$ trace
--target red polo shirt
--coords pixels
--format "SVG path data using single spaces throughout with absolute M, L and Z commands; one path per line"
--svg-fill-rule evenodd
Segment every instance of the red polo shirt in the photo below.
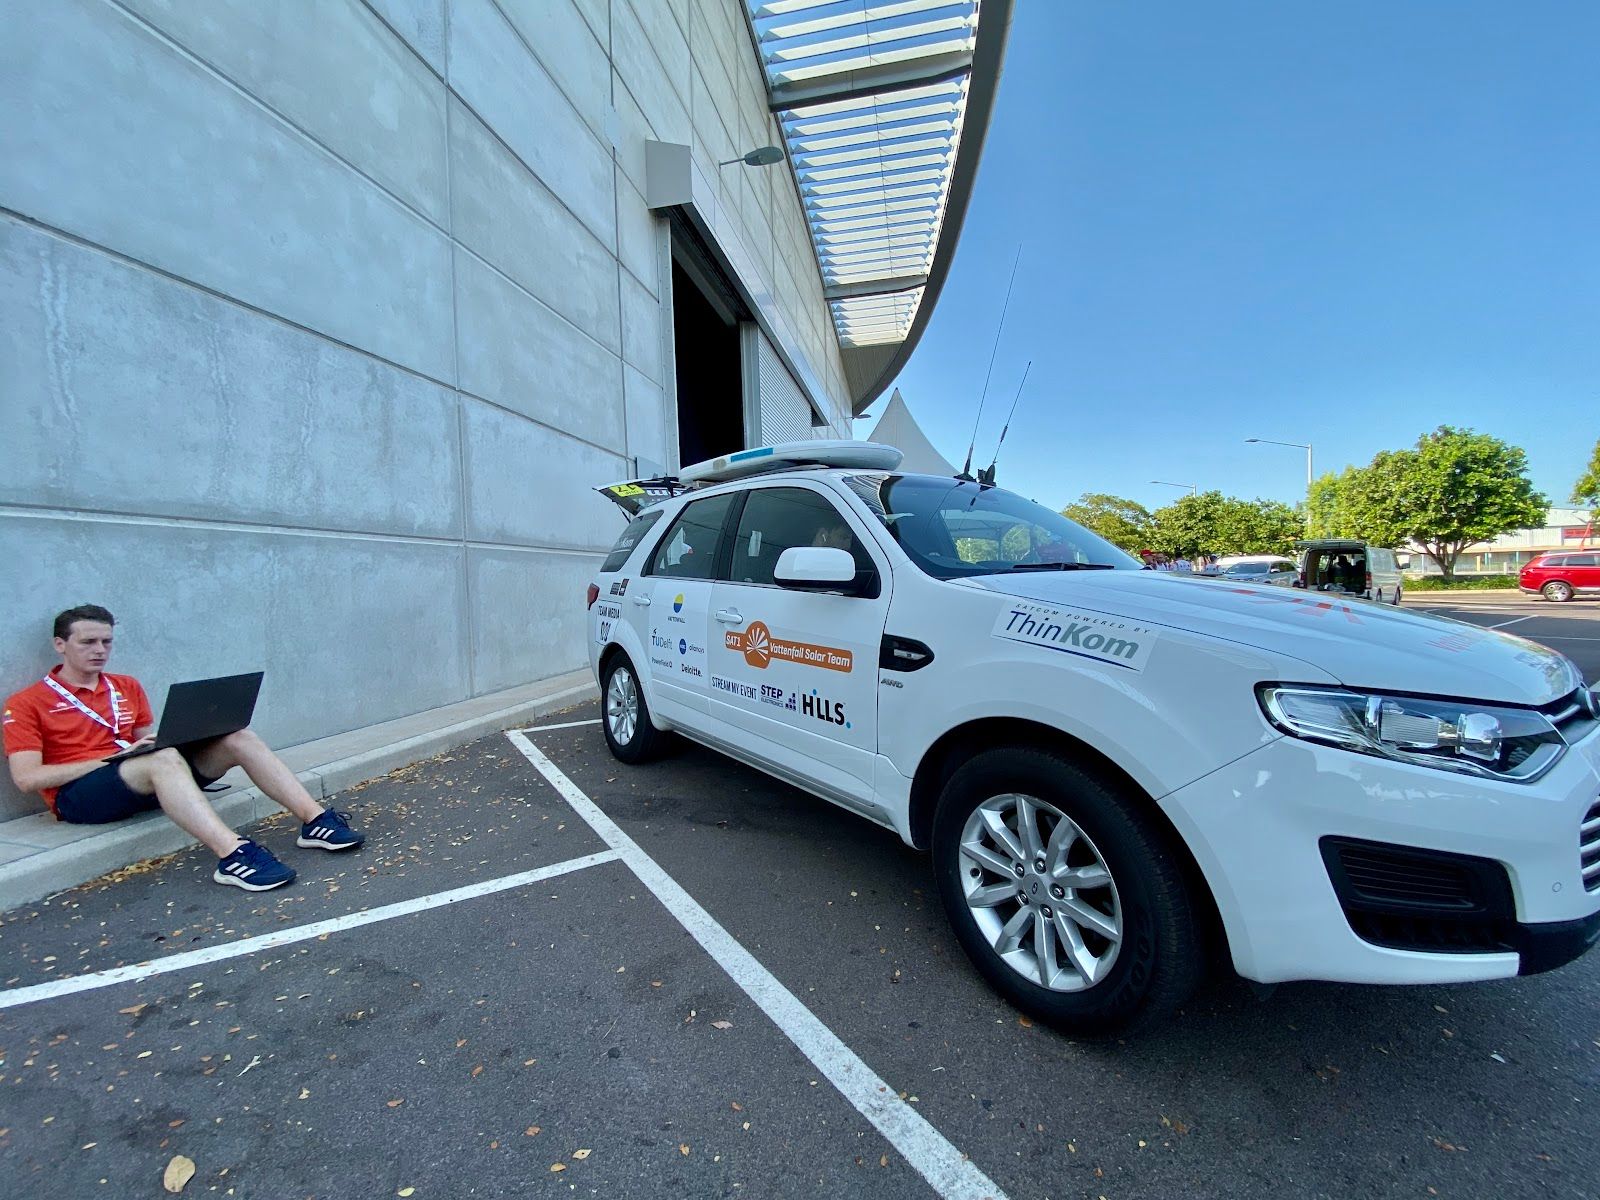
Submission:
M 134 731 L 155 723 L 148 699 L 140 683 L 132 676 L 104 673 L 94 689 L 72 686 L 61 679 L 59 666 L 50 672 L 55 681 L 105 720 L 106 724 L 93 720 L 42 680 L 8 697 L 0 727 L 6 756 L 28 750 L 41 752 L 43 765 L 60 765 L 107 757 L 118 752 L 117 738 L 133 742 Z M 41 789 L 46 803 L 54 813 L 56 788 Z M 118 694 L 114 721 L 110 684 Z M 114 738 L 110 724 L 117 726 Z

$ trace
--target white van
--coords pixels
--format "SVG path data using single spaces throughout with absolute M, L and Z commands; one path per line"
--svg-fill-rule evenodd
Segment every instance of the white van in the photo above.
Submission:
M 1320 539 L 1295 543 L 1297 549 L 1302 553 L 1298 586 L 1312 590 L 1336 592 L 1399 605 L 1403 591 L 1403 577 L 1394 550 L 1351 539 Z

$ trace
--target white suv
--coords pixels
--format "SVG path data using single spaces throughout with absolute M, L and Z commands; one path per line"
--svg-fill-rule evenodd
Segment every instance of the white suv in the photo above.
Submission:
M 734 479 L 724 460 L 682 473 L 702 484 L 642 508 L 589 588 L 590 659 L 603 693 L 605 738 L 621 761 L 645 760 L 672 730 L 868 818 L 932 853 L 934 877 L 958 939 L 980 972 L 1019 1008 L 1077 1033 L 1106 1033 L 1173 1009 L 1222 954 L 1249 980 L 1426 983 L 1498 978 L 1550 969 L 1578 957 L 1600 936 L 1600 700 L 1565 656 L 1513 636 L 1352 598 L 1155 572 L 1061 515 L 996 486 L 893 471 L 899 453 L 834 441 L 770 456 L 771 470 Z

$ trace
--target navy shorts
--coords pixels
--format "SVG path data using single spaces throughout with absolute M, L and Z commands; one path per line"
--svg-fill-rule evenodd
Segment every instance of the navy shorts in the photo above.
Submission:
M 117 763 L 108 763 L 60 788 L 57 793 L 55 807 L 57 819 L 68 823 L 95 824 L 115 822 L 137 814 L 157 809 L 159 805 L 156 795 L 142 795 L 134 791 L 120 776 Z M 204 788 L 217 781 L 198 772 L 190 760 L 190 769 L 197 785 Z M 190 756 L 185 747 L 184 751 L 186 759 Z

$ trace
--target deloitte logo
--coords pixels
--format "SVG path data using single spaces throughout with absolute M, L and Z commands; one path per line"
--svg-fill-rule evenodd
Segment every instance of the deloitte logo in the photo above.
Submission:
M 674 597 L 672 607 L 674 613 L 681 613 L 684 605 L 684 595 L 681 592 Z

